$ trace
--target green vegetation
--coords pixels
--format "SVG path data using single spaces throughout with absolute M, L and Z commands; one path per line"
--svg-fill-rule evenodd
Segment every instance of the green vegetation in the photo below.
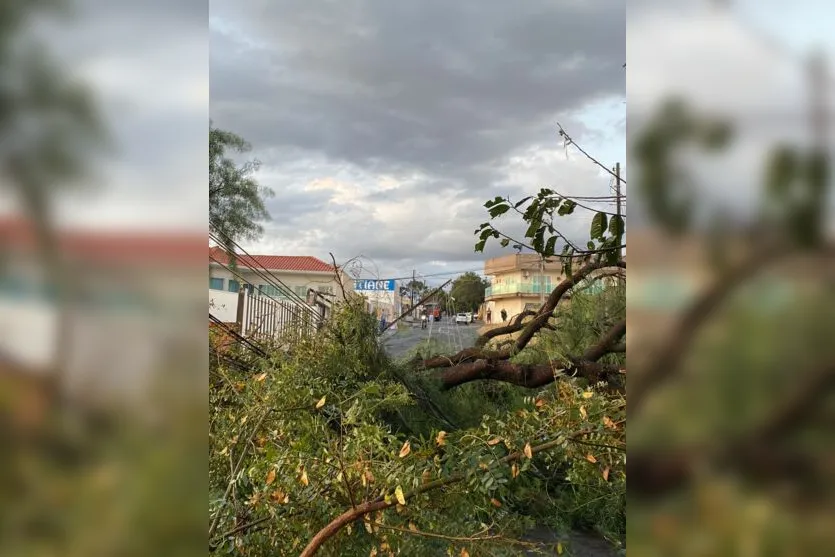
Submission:
M 579 380 L 558 381 L 540 389 L 527 389 L 496 381 L 473 382 L 444 391 L 431 371 L 416 371 L 415 358 L 395 363 L 381 349 L 374 320 L 359 303 L 350 301 L 338 307 L 328 324 L 314 337 L 293 342 L 289 350 L 258 359 L 237 348 L 213 359 L 211 370 L 210 495 L 213 552 L 219 555 L 298 555 L 334 519 L 356 508 L 355 514 L 323 539 L 317 555 L 517 555 L 531 546 L 520 540 L 526 530 L 538 525 L 565 532 L 570 528 L 591 528 L 621 544 L 625 534 L 625 406 L 623 396 Z
M 216 128 L 210 124 L 209 139 L 209 230 L 229 252 L 234 252 L 234 246 L 237 241 L 258 238 L 264 232 L 261 222 L 270 219 L 263 200 L 273 194 L 271 190 L 260 185 L 253 176 L 261 164 L 256 159 L 240 163 L 229 155 L 236 154 L 241 155 L 251 151 L 251 145 L 234 133 Z
M 489 283 L 473 272 L 467 272 L 455 279 L 452 284 L 450 295 L 454 300 L 454 305 L 457 310 L 477 312 L 479 307 L 484 301 L 485 290 L 489 285 Z

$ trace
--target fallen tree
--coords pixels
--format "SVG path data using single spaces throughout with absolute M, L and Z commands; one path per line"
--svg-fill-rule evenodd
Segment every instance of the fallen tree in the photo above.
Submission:
M 616 275 L 626 267 L 625 261 L 617 261 L 613 266 L 606 261 L 596 261 L 588 263 L 559 283 L 539 310 L 523 312 L 508 325 L 487 331 L 476 342 L 474 347 L 464 349 L 453 355 L 431 357 L 419 363 L 422 370 L 437 370 L 437 375 L 444 388 L 452 388 L 475 380 L 494 380 L 531 388 L 540 387 L 552 382 L 561 376 L 582 377 L 593 383 L 604 381 L 614 388 L 622 388 L 621 377 L 626 371 L 615 365 L 598 363 L 606 354 L 626 351 L 621 341 L 626 331 L 625 318 L 613 324 L 591 345 L 581 354 L 547 364 L 532 365 L 511 362 L 512 358 L 526 348 L 543 329 L 553 331 L 558 325 L 552 322 L 559 303 L 566 299 L 573 288 L 585 281 L 601 280 Z M 519 332 L 519 336 L 507 347 L 500 349 L 489 349 L 489 342 L 495 338 Z

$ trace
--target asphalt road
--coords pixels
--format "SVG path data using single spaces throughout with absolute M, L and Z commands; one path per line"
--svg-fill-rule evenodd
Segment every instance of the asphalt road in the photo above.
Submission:
M 445 352 L 453 353 L 463 348 L 472 347 L 478 335 L 478 331 L 481 327 L 481 323 L 477 322 L 467 325 L 462 324 L 458 325 L 448 321 L 442 321 L 429 324 L 426 329 L 421 329 L 419 323 L 407 329 L 403 328 L 397 330 L 387 331 L 384 335 L 383 343 L 390 355 L 395 358 L 400 358 L 422 343 L 427 343 L 430 338 L 437 342 L 436 347 Z

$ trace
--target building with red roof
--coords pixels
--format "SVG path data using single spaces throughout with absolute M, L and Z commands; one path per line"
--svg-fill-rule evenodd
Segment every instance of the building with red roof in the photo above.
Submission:
M 225 322 L 234 322 L 238 294 L 243 288 L 257 296 L 263 296 L 276 300 L 285 300 L 291 302 L 308 301 L 311 289 L 334 301 L 343 299 L 343 294 L 332 265 L 312 256 L 235 254 L 235 265 L 230 264 L 230 258 L 224 249 L 215 246 L 209 248 L 209 288 L 211 311 L 215 316 Z M 340 276 L 346 291 L 353 290 L 353 281 L 343 272 Z

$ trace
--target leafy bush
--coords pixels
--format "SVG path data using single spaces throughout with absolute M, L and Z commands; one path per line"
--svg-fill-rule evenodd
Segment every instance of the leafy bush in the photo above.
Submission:
M 426 372 L 415 372 L 407 363 L 391 361 L 380 344 L 375 321 L 359 303 L 348 302 L 336 308 L 330 322 L 313 337 L 295 340 L 283 350 L 271 349 L 267 358 L 255 358 L 234 347 L 227 356 L 245 363 L 233 366 L 225 359 L 213 358 L 211 392 L 210 467 L 211 480 L 210 507 L 214 553 L 221 555 L 298 555 L 316 534 L 338 516 L 361 504 L 376 501 L 387 507 L 355 517 L 322 545 L 320 555 L 413 555 L 468 554 L 516 555 L 530 546 L 518 541 L 527 528 L 543 524 L 562 530 L 569 526 L 596 526 L 613 539 L 622 540 L 625 527 L 623 500 L 625 489 L 624 446 L 625 405 L 623 398 L 563 381 L 534 392 L 496 383 L 471 383 L 443 393 Z

